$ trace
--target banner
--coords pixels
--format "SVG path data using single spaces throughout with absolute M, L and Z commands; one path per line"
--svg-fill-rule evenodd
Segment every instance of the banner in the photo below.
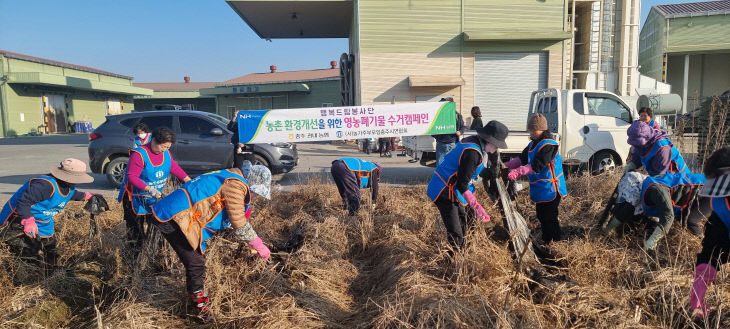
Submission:
M 238 115 L 239 136 L 240 143 L 302 142 L 408 136 L 429 135 L 454 133 L 456 129 L 456 111 L 454 102 L 427 102 L 419 103 L 339 107 L 291 109 L 240 111 Z

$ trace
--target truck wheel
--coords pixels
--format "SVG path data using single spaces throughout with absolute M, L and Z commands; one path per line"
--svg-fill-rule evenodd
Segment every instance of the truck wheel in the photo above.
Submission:
M 606 151 L 600 151 L 592 157 L 590 166 L 592 175 L 596 175 L 607 172 L 613 172 L 616 168 L 616 164 L 615 160 L 613 156 L 610 152 Z
M 125 174 L 127 165 L 129 158 L 127 157 L 118 157 L 114 159 L 106 166 L 105 173 L 108 181 L 113 187 L 118 188 L 121 186 L 124 174 Z

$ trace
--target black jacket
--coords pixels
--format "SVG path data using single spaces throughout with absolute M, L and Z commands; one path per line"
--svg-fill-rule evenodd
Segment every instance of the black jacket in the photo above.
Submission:
M 473 120 L 470 127 L 470 130 L 475 130 L 483 127 L 483 123 L 481 117 L 477 117 L 473 119 Z

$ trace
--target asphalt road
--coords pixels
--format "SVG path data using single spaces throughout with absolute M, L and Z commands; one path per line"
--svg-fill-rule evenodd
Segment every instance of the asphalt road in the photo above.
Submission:
M 0 202 L 5 203 L 29 178 L 49 173 L 50 168 L 56 165 L 64 158 L 72 157 L 88 161 L 88 137 L 84 134 L 66 135 L 31 137 L 5 138 L 0 139 Z M 376 153 L 369 155 L 359 152 L 355 145 L 345 144 L 337 145 L 326 143 L 298 144 L 299 156 L 299 164 L 292 172 L 274 177 L 275 181 L 284 191 L 313 180 L 318 182 L 331 181 L 329 170 L 332 160 L 343 157 L 358 157 L 381 164 L 384 168 L 383 176 L 381 180 L 384 184 L 417 184 L 428 183 L 434 168 L 423 167 L 416 163 L 409 163 L 407 157 L 395 156 L 391 158 L 382 158 Z M 108 184 L 105 175 L 91 174 L 95 179 L 94 183 L 78 185 L 78 189 L 103 194 L 110 197 L 116 196 L 117 190 Z

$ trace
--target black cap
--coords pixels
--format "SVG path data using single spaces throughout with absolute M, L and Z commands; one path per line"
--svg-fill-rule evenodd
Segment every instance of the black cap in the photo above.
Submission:
M 476 129 L 479 138 L 496 146 L 499 148 L 507 148 L 507 145 L 505 141 L 508 135 L 508 129 L 505 125 L 498 121 L 492 120 L 487 123 L 484 127 Z

